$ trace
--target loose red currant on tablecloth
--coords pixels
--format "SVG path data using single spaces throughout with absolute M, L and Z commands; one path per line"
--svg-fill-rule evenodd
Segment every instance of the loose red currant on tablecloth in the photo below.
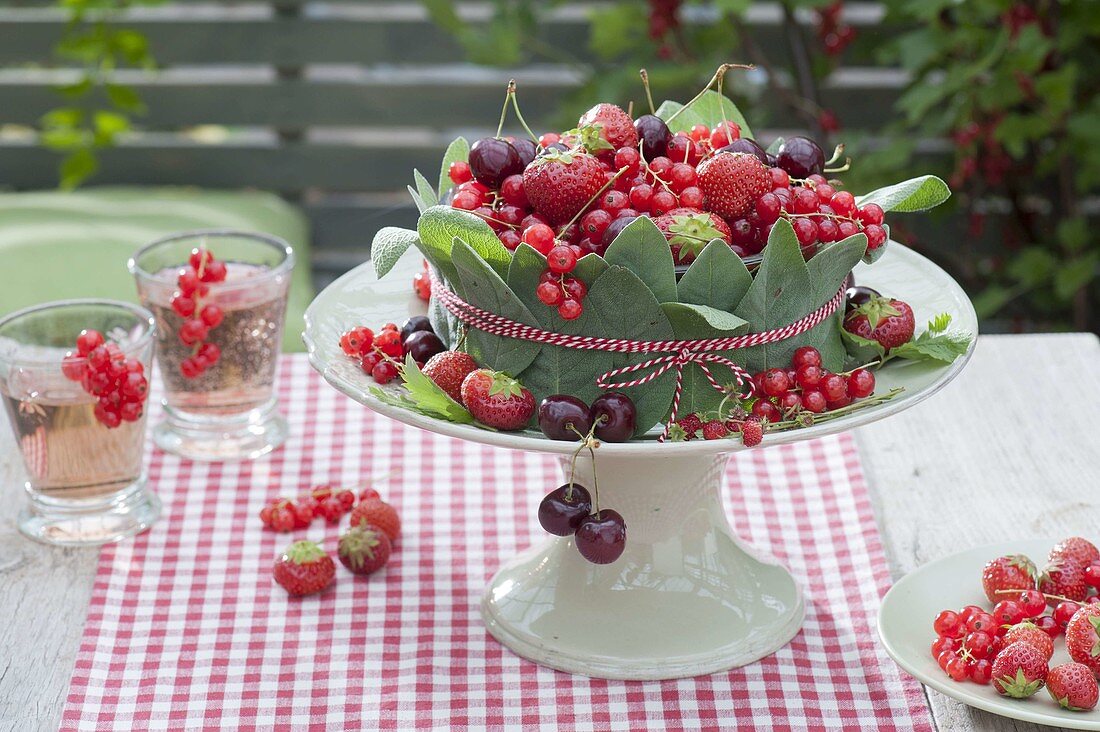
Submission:
M 220 355 L 220 349 L 202 351 L 210 330 L 220 325 L 224 318 L 224 313 L 217 305 L 206 302 L 209 292 L 209 285 L 225 281 L 227 274 L 225 263 L 216 259 L 212 252 L 203 246 L 192 250 L 188 265 L 179 275 L 177 281 L 178 289 L 171 302 L 172 309 L 185 320 L 179 330 L 178 337 L 183 344 L 192 347 L 192 355 L 180 363 L 180 372 L 186 378 L 196 378 L 216 363 Z
M 97 421 L 109 428 L 116 428 L 124 422 L 136 422 L 142 417 L 144 403 L 148 394 L 148 383 L 144 375 L 144 367 L 138 359 L 127 358 L 119 346 L 113 343 L 107 344 L 101 333 L 89 329 L 81 332 L 76 340 L 76 351 L 67 353 L 60 365 L 63 375 L 71 381 L 80 382 L 84 391 L 97 398 L 93 411 Z

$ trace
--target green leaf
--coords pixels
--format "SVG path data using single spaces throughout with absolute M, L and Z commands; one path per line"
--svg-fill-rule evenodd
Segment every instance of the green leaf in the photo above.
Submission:
M 688 105 L 688 109 L 696 114 L 708 128 L 714 129 L 724 120 L 735 123 L 740 127 L 741 137 L 752 138 L 753 134 L 744 116 L 733 102 L 726 97 L 713 90 L 708 90 L 698 99 Z
M 969 348 L 972 338 L 969 334 L 957 333 L 942 333 L 933 335 L 927 332 L 913 340 L 890 350 L 890 356 L 903 358 L 911 360 L 934 360 L 946 363 L 950 363 L 960 356 L 965 354 Z
M 780 149 L 785 141 L 784 137 L 776 137 L 772 142 L 766 149 L 767 153 L 774 155 L 778 154 L 779 149 Z
M 1096 276 L 1100 253 L 1094 252 L 1085 256 L 1069 260 L 1063 263 L 1056 272 L 1054 278 L 1054 287 L 1055 295 L 1060 299 L 1067 301 L 1074 297 L 1077 291 L 1089 284 Z
M 405 362 L 400 374 L 408 393 L 408 398 L 416 405 L 417 411 L 452 422 L 467 424 L 473 423 L 474 419 L 468 410 L 454 400 L 433 381 L 421 372 L 411 355 L 406 355 Z
M 702 119 L 697 113 L 690 109 L 682 109 L 684 105 L 670 100 L 664 100 L 656 110 L 655 115 L 665 121 L 672 133 L 689 131 L 693 125 L 702 124 Z
M 423 202 L 429 206 L 434 206 L 438 204 L 438 197 L 434 189 L 424 176 L 416 169 L 414 169 L 414 179 L 417 192 Z
M 454 182 L 449 178 L 449 168 L 452 163 L 458 161 L 467 161 L 469 152 L 469 143 L 465 138 L 460 136 L 451 142 L 445 152 L 441 165 L 438 187 L 438 194 L 440 198 L 448 191 L 455 186 Z
M 943 312 L 934 317 L 927 325 L 927 332 L 934 334 L 944 333 L 952 321 L 952 317 L 948 312 Z
M 935 175 L 925 175 L 873 191 L 857 198 L 857 205 L 862 206 L 872 202 L 878 204 L 885 211 L 909 212 L 924 211 L 939 205 L 948 199 L 951 193 L 946 183 Z
M 662 309 L 672 326 L 677 339 L 705 339 L 735 335 L 748 327 L 747 321 L 731 313 L 703 305 L 669 302 L 661 303 Z
M 130 129 L 130 122 L 128 118 L 122 115 L 115 113 L 101 110 L 97 110 L 93 116 L 93 122 L 97 134 L 109 140 L 113 139 L 117 135 L 125 132 Z
M 857 234 L 829 245 L 816 252 L 807 263 L 813 290 L 811 307 L 816 309 L 831 299 L 843 284 L 849 274 L 862 257 L 866 248 L 866 237 L 862 234 Z M 822 356 L 823 365 L 831 371 L 841 370 L 845 360 L 846 349 L 840 334 L 843 305 L 836 314 L 795 339 L 804 345 L 810 345 L 818 349 Z
M 750 322 L 750 332 L 762 332 L 791 324 L 814 309 L 810 274 L 792 227 L 786 219 L 780 219 L 774 226 L 764 251 L 763 260 L 748 291 L 734 313 Z M 786 368 L 799 340 L 794 338 L 748 348 L 739 352 L 739 358 L 750 372 L 757 372 L 773 366 Z
M 376 233 L 371 245 L 370 254 L 377 278 L 380 279 L 388 273 L 410 246 L 416 245 L 419 240 L 417 232 L 396 227 L 384 227 Z
M 609 265 L 625 267 L 636 275 L 647 285 L 659 302 L 672 302 L 677 300 L 677 285 L 675 277 L 675 269 L 670 249 L 664 236 L 649 217 L 638 217 L 621 231 L 605 252 L 604 259 Z
M 423 214 L 428 207 L 428 205 L 419 194 L 416 189 L 411 186 L 406 187 L 418 209 L 419 213 Z
M 448 279 L 453 279 L 454 268 L 450 263 L 450 252 L 456 238 L 460 239 L 471 247 L 501 277 L 506 276 L 512 255 L 503 245 L 486 222 L 476 215 L 447 206 L 433 206 L 422 213 L 418 221 L 417 231 L 424 249 L 433 253 L 429 260 L 436 264 Z
M 104 88 L 108 98 L 115 107 L 123 111 L 138 114 L 144 114 L 146 110 L 146 106 L 137 92 L 132 87 L 115 84 L 107 83 Z
M 518 322 L 537 327 L 541 324 L 525 305 L 521 302 L 500 277 L 473 248 L 457 236 L 454 241 L 451 257 L 465 293 L 465 300 L 475 306 Z M 495 335 L 470 327 L 467 338 L 468 351 L 478 363 L 491 365 L 495 369 L 513 375 L 518 374 L 528 367 L 539 351 L 540 343 Z
M 91 150 L 83 149 L 70 154 L 62 161 L 60 169 L 60 185 L 63 190 L 73 190 L 94 174 L 99 169 L 99 164 L 95 155 Z
M 876 360 L 881 362 L 885 356 L 885 351 L 877 341 L 867 339 L 841 328 L 840 335 L 847 351 L 854 361 L 860 364 L 866 364 Z
M 602 257 L 594 253 L 590 253 L 581 257 L 577 262 L 572 274 L 590 287 L 597 278 L 606 271 L 609 265 Z
M 732 311 L 742 299 L 752 283 L 752 277 L 741 258 L 722 240 L 715 240 L 707 245 L 681 278 L 677 286 L 678 298 L 681 302 L 708 306 L 721 310 Z

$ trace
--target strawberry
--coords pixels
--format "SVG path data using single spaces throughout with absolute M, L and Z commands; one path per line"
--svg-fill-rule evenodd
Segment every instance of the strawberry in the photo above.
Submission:
M 1086 539 L 1079 537 L 1072 537 L 1063 540 L 1053 547 L 1048 556 L 1048 562 L 1053 563 L 1063 559 L 1072 560 L 1084 567 L 1086 567 L 1095 561 L 1100 560 L 1100 550 Z
M 467 375 L 478 368 L 476 361 L 469 354 L 459 351 L 444 351 L 431 357 L 421 371 L 452 398 L 457 402 L 461 403 L 461 385 Z
M 392 547 L 389 536 L 381 529 L 364 522 L 353 526 L 340 537 L 338 545 L 338 558 L 354 574 L 368 575 L 382 568 L 387 562 L 392 551 Z
M 480 369 L 469 374 L 463 382 L 461 390 L 462 402 L 477 420 L 493 428 L 504 430 L 514 430 L 521 429 L 529 423 L 534 413 L 535 403 L 533 395 L 517 381 L 506 374 L 486 369 Z
M 703 161 L 697 168 L 698 185 L 704 194 L 704 209 L 717 213 L 727 220 L 742 218 L 753 209 L 758 198 L 771 190 L 771 179 L 767 168 L 755 156 L 744 153 L 721 152 Z
M 694 261 L 705 246 L 714 239 L 723 239 L 728 245 L 731 241 L 731 231 L 727 223 L 716 214 L 690 208 L 676 208 L 654 219 L 655 223 L 668 240 L 675 262 L 679 264 L 688 264 Z
M 1046 595 L 1052 595 L 1078 602 L 1083 602 L 1088 594 L 1088 586 L 1085 581 L 1085 566 L 1070 559 L 1064 559 L 1048 565 L 1040 576 L 1038 585 L 1040 592 Z M 1060 600 L 1048 598 L 1050 604 L 1057 604 Z
M 292 543 L 276 561 L 273 570 L 274 580 L 293 596 L 301 596 L 319 592 L 324 589 L 332 582 L 335 572 L 335 564 L 325 551 L 316 543 L 304 540 Z
M 909 341 L 913 336 L 915 328 L 914 313 L 907 303 L 892 298 L 872 297 L 865 303 L 853 309 L 845 316 L 844 327 L 847 331 L 863 338 L 876 341 L 886 350 L 897 347 Z
M 1003 637 L 1003 644 L 1008 645 L 1015 642 L 1023 642 L 1031 645 L 1041 652 L 1048 662 L 1054 654 L 1054 643 L 1050 635 L 1031 622 L 1025 621 L 1014 625 L 1009 628 Z
M 1014 698 L 1025 698 L 1032 695 L 1042 687 L 1048 673 L 1048 664 L 1039 650 L 1025 642 L 1016 642 L 1004 647 L 994 660 L 992 670 L 992 682 L 995 689 L 1002 695 Z
M 600 103 L 588 110 L 578 121 L 578 128 L 593 126 L 599 130 L 600 137 L 607 142 L 613 151 L 623 147 L 636 148 L 638 144 L 638 135 L 631 117 L 621 107 L 608 103 Z
M 532 207 L 555 225 L 567 222 L 588 205 L 605 184 L 604 172 L 597 158 L 578 149 L 563 150 L 549 149 L 527 166 L 523 173 L 524 190 Z
M 1006 555 L 992 560 L 985 565 L 982 575 L 982 584 L 986 595 L 990 602 L 997 603 L 1009 595 L 1002 590 L 1027 590 L 1036 588 L 1036 577 L 1037 571 L 1033 562 L 1027 557 L 1023 555 Z
M 1073 660 L 1088 667 L 1095 673 L 1100 673 L 1100 604 L 1088 604 L 1081 607 L 1072 617 L 1066 627 L 1066 634 L 1065 639 L 1067 652 Z
M 758 420 L 750 418 L 746 418 L 741 425 L 742 442 L 747 447 L 752 447 L 758 445 L 762 442 L 763 432 L 763 424 Z
M 389 504 L 377 498 L 361 501 L 351 512 L 350 527 L 361 527 L 365 525 L 378 529 L 385 533 L 391 542 L 395 542 L 400 532 L 401 524 L 400 519 L 395 509 Z
M 729 434 L 729 430 L 723 422 L 718 420 L 712 420 L 703 425 L 702 431 L 704 440 L 711 440 L 724 438 Z
M 1072 711 L 1086 711 L 1094 708 L 1100 696 L 1100 690 L 1093 672 L 1085 665 L 1078 663 L 1066 663 L 1051 669 L 1047 677 L 1047 689 L 1052 699 L 1063 708 Z

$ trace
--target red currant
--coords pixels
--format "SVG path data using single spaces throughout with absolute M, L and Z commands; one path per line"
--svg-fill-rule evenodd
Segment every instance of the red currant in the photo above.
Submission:
M 848 385 L 846 377 L 835 374 L 830 374 L 825 375 L 821 382 L 821 390 L 828 402 L 838 402 L 848 397 Z
M 523 209 L 527 208 L 529 203 L 523 183 L 522 175 L 518 174 L 514 174 L 505 178 L 501 183 L 500 194 L 502 199 L 510 205 Z
M 685 189 L 691 186 L 694 186 L 697 180 L 697 175 L 695 169 L 690 165 L 686 163 L 675 163 L 669 171 L 668 176 L 669 183 L 674 192 L 679 194 Z
M 866 369 L 860 368 L 853 371 L 849 376 L 847 382 L 847 387 L 849 395 L 854 398 L 864 398 L 871 395 L 874 391 L 875 385 L 875 378 L 874 373 Z
M 830 204 L 836 213 L 841 216 L 850 217 L 855 214 L 855 200 L 853 194 L 847 191 L 838 191 L 831 197 Z
M 810 365 L 820 367 L 822 362 L 820 352 L 815 348 L 811 346 L 803 346 L 796 349 L 791 358 L 791 365 L 796 369 L 801 366 L 806 365 Z
M 931 647 L 932 656 L 937 657 L 944 651 L 954 652 L 959 646 L 958 640 L 949 636 L 943 635 L 939 635 L 933 643 Z
M 461 184 L 466 182 L 472 180 L 472 172 L 468 162 L 459 160 L 451 163 L 448 168 L 448 176 L 453 183 L 457 184 Z
M 219 346 L 213 343 L 204 343 L 199 349 L 197 356 L 202 358 L 207 363 L 211 365 L 215 364 L 220 358 L 221 352 Z
M 450 204 L 453 208 L 472 211 L 482 205 L 480 200 L 475 194 L 465 191 L 456 193 Z
M 601 209 L 614 214 L 623 209 L 627 208 L 629 202 L 627 194 L 617 190 L 609 190 L 601 196 L 599 203 Z
M 203 369 L 199 362 L 198 363 L 194 357 L 189 357 L 180 362 L 179 368 L 181 375 L 188 379 L 192 379 L 198 377 L 202 373 Z
M 819 413 L 824 412 L 827 407 L 827 402 L 826 398 L 822 392 L 816 389 L 804 389 L 801 398 L 802 407 L 807 411 L 814 413 Z
M 860 233 L 858 226 L 851 221 L 846 220 L 838 222 L 838 240 L 842 240 Z
M 523 230 L 522 241 L 535 249 L 544 255 L 548 254 L 554 245 L 554 232 L 548 225 L 542 224 L 535 224 Z
M 818 239 L 818 229 L 817 225 L 812 219 L 804 217 L 796 217 L 791 220 L 792 227 L 801 247 L 805 249 L 814 244 Z
M 1075 602 L 1066 600 L 1058 603 L 1055 607 L 1052 613 L 1052 617 L 1059 627 L 1061 631 L 1064 631 L 1069 621 L 1081 606 L 1081 605 Z
M 791 414 L 796 413 L 801 409 L 802 403 L 800 394 L 797 392 L 788 392 L 778 397 L 778 406 L 784 414 Z
M 196 305 L 194 299 L 190 297 L 178 294 L 171 299 L 171 307 L 178 315 L 184 318 L 189 318 L 194 314 Z
M 884 211 L 878 204 L 872 203 L 868 203 L 858 209 L 858 219 L 865 225 L 882 225 L 884 218 Z
M 788 390 L 791 385 L 788 380 L 785 370 L 777 368 L 772 368 L 764 372 L 761 382 L 761 386 L 765 394 L 776 397 L 780 396 Z
M 559 274 L 570 272 L 576 267 L 577 260 L 577 256 L 570 246 L 559 245 L 552 248 L 547 256 L 547 264 L 549 269 L 553 272 Z
M 1022 591 L 1017 601 L 1021 606 L 1024 611 L 1027 618 L 1034 618 L 1040 616 L 1045 612 L 1047 605 L 1045 598 L 1042 593 L 1037 590 L 1032 589 Z
M 822 368 L 811 363 L 805 363 L 796 369 L 796 381 L 799 386 L 804 389 L 816 389 L 819 385 L 825 373 Z
M 568 298 L 581 302 L 587 294 L 587 287 L 583 281 L 575 277 L 567 276 L 564 282 L 564 288 Z
M 614 157 L 614 169 L 619 170 L 625 167 L 631 176 L 639 170 L 641 158 L 639 151 L 635 148 L 631 147 L 623 147 L 616 151 Z
M 650 213 L 655 216 L 662 215 L 679 206 L 675 194 L 665 190 L 660 190 L 653 195 L 650 206 Z
M 384 354 L 392 358 L 402 358 L 404 354 L 400 334 L 396 329 L 392 330 L 383 328 L 383 331 L 376 335 L 372 345 Z
M 792 195 L 792 200 L 790 206 L 791 213 L 805 214 L 817 212 L 820 202 L 816 194 L 811 188 L 800 187 L 793 190 Z
M 590 211 L 580 218 L 580 224 L 581 231 L 592 240 L 598 240 L 602 238 L 603 234 L 611 223 L 613 217 L 608 211 L 596 208 Z
M 781 214 L 782 204 L 778 196 L 772 193 L 765 193 L 755 202 L 755 210 L 760 219 L 761 223 L 768 224 L 776 222 Z
M 200 316 L 203 323 L 209 328 L 213 328 L 218 326 L 223 321 L 224 317 L 223 311 L 216 305 L 211 304 L 203 307 Z
M 990 683 L 992 675 L 992 662 L 987 659 L 979 659 L 972 666 L 969 673 L 969 678 L 975 683 L 983 685 Z
M 682 191 L 680 195 L 680 202 L 682 206 L 699 209 L 703 207 L 704 195 L 701 189 L 696 186 L 690 186 Z
M 712 148 L 716 150 L 722 147 L 729 145 L 732 141 L 740 138 L 740 127 L 735 123 L 728 121 L 722 121 L 712 132 L 709 139 Z
M 227 277 L 228 273 L 226 265 L 222 262 L 218 260 L 212 260 L 205 266 L 200 280 L 205 283 L 215 283 L 224 281 Z
M 567 321 L 574 320 L 579 317 L 583 312 L 583 307 L 580 301 L 575 299 L 570 298 L 564 300 L 558 307 L 558 311 L 559 315 L 562 319 Z
M 992 615 L 983 611 L 975 614 L 970 618 L 966 625 L 967 631 L 974 632 L 980 631 L 990 633 L 995 633 L 997 625 L 996 621 Z
M 781 421 L 782 417 L 778 409 L 773 403 L 766 399 L 759 399 L 753 404 L 751 412 L 762 420 L 766 420 L 773 423 Z
M 546 306 L 556 307 L 562 303 L 564 299 L 564 294 L 561 286 L 552 282 L 541 282 L 536 288 L 536 295 Z
M 882 226 L 875 224 L 870 224 L 863 229 L 868 241 L 867 246 L 869 250 L 874 250 L 884 245 L 886 241 L 886 233 Z
M 835 220 L 824 218 L 816 221 L 818 229 L 818 239 L 822 242 L 827 243 L 839 240 L 839 227 Z
M 178 284 L 180 292 L 185 296 L 190 296 L 198 290 L 200 282 L 196 271 L 190 267 L 181 272 L 178 278 Z
M 398 375 L 398 371 L 395 365 L 389 361 L 382 360 L 373 367 L 371 372 L 372 376 L 376 382 L 383 385 L 389 383 Z
M 641 212 L 648 212 L 655 194 L 654 187 L 647 183 L 641 183 L 631 188 L 629 195 L 630 203 L 631 207 Z
M 179 338 L 182 343 L 186 345 L 191 345 L 203 341 L 207 336 L 208 328 L 202 319 L 193 318 L 184 322 L 179 331 Z
M 1013 600 L 1002 600 L 995 605 L 992 613 L 996 621 L 1001 625 L 1014 625 L 1026 619 L 1026 613 L 1019 603 Z
M 790 177 L 786 170 L 778 167 L 773 167 L 769 169 L 769 174 L 771 181 L 772 189 L 788 189 L 790 185 Z

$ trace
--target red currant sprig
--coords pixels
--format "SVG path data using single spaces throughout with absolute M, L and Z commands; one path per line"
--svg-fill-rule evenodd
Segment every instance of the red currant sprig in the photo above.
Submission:
M 372 376 L 378 384 L 387 384 L 399 375 L 398 362 L 404 359 L 405 353 L 400 331 L 394 323 L 386 323 L 377 335 L 369 328 L 360 326 L 351 329 L 341 336 L 340 345 L 345 354 L 358 360 L 363 371 Z
M 425 302 L 429 302 L 431 295 L 431 284 L 428 272 L 428 264 L 427 260 L 423 260 L 423 265 L 422 270 L 414 275 L 412 281 L 412 287 L 418 298 Z
M 205 246 L 192 250 L 188 267 L 181 272 L 177 280 L 178 289 L 171 301 L 172 309 L 185 320 L 179 330 L 178 337 L 183 344 L 193 348 L 192 355 L 180 363 L 180 372 L 185 378 L 192 379 L 198 377 L 219 360 L 221 351 L 216 344 L 205 342 L 210 329 L 217 327 L 225 317 L 219 306 L 204 302 L 209 294 L 209 284 L 226 281 L 227 266 L 216 258 Z
M 96 397 L 97 401 L 94 411 L 96 419 L 110 429 L 119 427 L 122 422 L 136 422 L 142 417 L 144 403 L 148 394 L 148 383 L 145 377 L 143 364 L 137 359 L 127 358 L 116 343 L 106 343 L 102 334 L 94 330 L 82 330 L 76 341 L 77 351 L 67 353 L 61 364 L 62 373 L 72 381 L 80 382 L 84 391 Z
M 337 488 L 327 485 L 313 487 L 310 492 L 302 495 L 298 499 L 278 498 L 271 501 L 260 510 L 260 518 L 265 527 L 283 533 L 310 526 L 316 517 L 322 517 L 330 523 L 337 523 L 343 515 L 351 511 L 355 503 L 355 494 L 351 490 Z

